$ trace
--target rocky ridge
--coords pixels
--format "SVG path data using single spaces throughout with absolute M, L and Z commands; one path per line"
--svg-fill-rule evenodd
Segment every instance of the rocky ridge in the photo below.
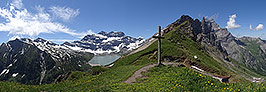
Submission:
M 217 24 L 216 24 L 214 20 L 210 18 L 203 18 L 203 20 L 193 19 L 189 16 L 185 15 L 182 15 L 180 19 L 169 25 L 164 29 L 165 34 L 166 33 L 172 30 L 176 27 L 183 23 L 185 24 L 180 27 L 181 34 L 182 33 L 201 45 L 205 51 L 207 51 L 209 54 L 217 56 L 223 59 L 223 61 L 227 62 L 231 62 L 230 58 L 252 69 L 258 73 L 264 75 L 266 75 L 266 74 L 262 72 L 265 72 L 266 66 L 265 67 L 266 62 L 264 62 L 266 58 L 265 57 L 266 44 L 265 41 L 258 38 L 245 37 L 239 38 L 234 37 L 226 28 L 222 28 Z

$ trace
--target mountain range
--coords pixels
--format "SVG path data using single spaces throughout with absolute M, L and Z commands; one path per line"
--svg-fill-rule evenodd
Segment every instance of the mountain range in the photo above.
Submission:
M 88 35 L 86 36 L 82 39 L 80 41 L 68 42 L 63 43 L 62 45 L 74 50 L 83 51 L 92 53 L 97 54 L 104 54 L 117 53 L 124 54 L 129 52 L 136 48 L 137 48 L 142 45 L 147 41 L 141 37 L 135 38 L 128 36 L 127 36 L 122 32 L 112 32 L 114 31 L 107 33 L 103 31 L 102 31 L 97 34 Z
M 62 44 L 57 44 L 47 40 L 40 38 L 33 40 L 25 38 L 12 40 L 6 43 L 3 43 L 0 48 L 0 80 L 2 81 L 4 80 L 13 81 L 25 84 L 42 84 L 51 83 L 56 81 L 60 81 L 60 78 L 64 77 L 68 72 L 72 71 L 76 71 L 91 72 L 91 67 L 88 63 L 94 55 L 103 54 L 107 54 L 116 53 L 121 54 L 126 53 L 142 45 L 146 41 L 142 38 L 134 38 L 126 35 L 122 32 L 111 32 L 107 33 L 102 31 L 98 34 L 94 34 L 88 35 L 79 41 L 70 42 L 66 42 Z

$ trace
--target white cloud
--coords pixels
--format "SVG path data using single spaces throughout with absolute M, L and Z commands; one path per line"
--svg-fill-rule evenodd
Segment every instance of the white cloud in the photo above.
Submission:
M 252 25 L 250 23 L 249 29 L 252 30 L 253 30 Z
M 253 29 L 251 24 L 250 23 L 249 29 L 251 30 L 255 30 L 255 31 L 264 29 L 264 25 L 262 24 L 258 24 L 257 28 L 256 26 L 255 29 Z
M 88 33 L 76 33 L 75 30 L 73 30 L 67 27 L 60 23 L 52 21 L 51 15 L 44 10 L 46 9 L 40 6 L 36 6 L 36 10 L 39 12 L 34 14 L 35 13 L 28 12 L 28 10 L 27 9 L 23 9 L 21 8 L 23 4 L 21 2 L 23 1 L 19 0 L 16 0 L 10 4 L 9 9 L 4 8 L 0 8 L 0 17 L 1 17 L 6 21 L 1 21 L 0 26 L 0 31 L 7 31 L 10 33 L 8 34 L 19 35 L 24 35 L 31 36 L 31 37 L 39 35 L 41 33 L 50 33 L 61 32 L 69 34 L 76 37 L 85 36 L 83 35 Z
M 54 7 L 50 7 L 50 10 L 55 16 L 60 18 L 64 20 L 65 21 L 67 21 L 79 15 L 79 9 L 74 10 L 74 9 L 66 7 L 52 6 Z
M 264 25 L 263 24 L 259 24 L 255 29 L 256 30 L 260 30 L 264 29 Z
M 24 8 L 23 7 L 23 5 L 22 0 L 12 0 L 14 1 L 10 4 L 13 6 L 17 8 L 18 9 Z
M 236 14 L 232 14 L 234 15 L 229 16 L 229 22 L 228 20 L 226 28 L 229 29 L 235 29 L 240 27 L 240 25 L 236 24 L 235 18 L 237 17 Z

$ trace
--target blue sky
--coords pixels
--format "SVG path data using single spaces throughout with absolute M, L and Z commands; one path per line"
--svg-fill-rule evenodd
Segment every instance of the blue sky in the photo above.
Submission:
M 229 20 L 229 16 L 235 16 L 230 23 L 231 26 L 228 30 L 234 35 L 239 37 L 244 36 L 261 37 L 262 39 L 266 39 L 266 31 L 263 26 L 266 21 L 265 0 L 219 0 L 221 1 L 213 0 L 1 0 L 0 3 L 1 10 L 0 11 L 0 32 L 0 43 L 5 42 L 16 37 L 26 37 L 34 39 L 39 37 L 59 43 L 66 41 L 79 40 L 86 34 L 97 33 L 102 30 L 107 32 L 114 31 L 120 31 L 124 32 L 128 35 L 135 37 L 141 36 L 147 39 L 157 31 L 157 26 L 160 25 L 164 27 L 173 22 L 184 14 L 189 15 L 193 18 L 203 19 L 201 17 L 213 17 L 220 27 L 226 27 Z M 5 11 L 13 14 L 9 17 L 6 17 L 7 13 Z M 9 9 L 13 7 L 15 8 L 13 10 Z M 21 15 L 16 14 L 19 11 Z M 250 29 L 250 25 L 252 25 L 252 30 Z

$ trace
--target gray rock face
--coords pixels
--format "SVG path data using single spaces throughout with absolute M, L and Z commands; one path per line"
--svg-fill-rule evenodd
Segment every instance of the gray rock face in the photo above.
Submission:
M 266 60 L 265 55 L 266 48 L 265 41 L 261 40 L 262 39 L 248 37 L 238 38 L 234 37 L 226 28 L 220 28 L 218 24 L 217 25 L 213 19 L 204 18 L 201 22 L 197 19 L 193 19 L 187 15 L 183 15 L 182 17 L 175 22 L 167 26 L 164 31 L 166 33 L 172 30 L 176 27 L 183 23 L 185 24 L 180 27 L 181 34 L 182 33 L 200 44 L 204 49 L 206 51 L 209 53 L 224 59 L 225 62 L 230 62 L 229 57 L 253 69 L 259 73 L 263 75 L 266 75 L 266 73 L 262 73 L 266 71 L 266 66 L 264 61 Z M 215 50 L 211 48 L 215 48 L 217 50 Z

